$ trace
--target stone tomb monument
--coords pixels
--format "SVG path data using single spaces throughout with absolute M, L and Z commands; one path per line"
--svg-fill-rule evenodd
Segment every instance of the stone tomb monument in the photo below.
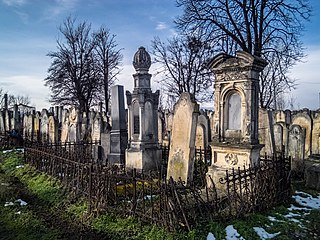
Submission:
M 195 101 L 193 96 L 188 93 L 182 93 L 178 101 L 174 107 L 174 112 L 172 130 L 168 164 L 167 173 L 168 178 L 172 177 L 176 181 L 180 179 L 188 185 L 188 181 L 192 181 L 194 164 L 195 152 L 195 146 L 197 123 L 199 112 L 199 105 Z
M 212 166 L 209 167 L 208 174 L 214 178 L 220 178 L 221 174 L 225 174 L 225 170 L 230 168 L 235 167 L 258 163 L 259 159 L 260 151 L 263 145 L 259 144 L 258 133 L 258 112 L 259 74 L 267 64 L 265 60 L 242 51 L 236 53 L 236 57 L 225 54 L 219 54 L 210 61 L 209 66 L 215 74 L 216 78 L 214 88 L 215 88 L 214 115 L 214 126 L 213 137 L 211 145 L 212 149 Z
M 159 90 L 152 94 L 150 83 L 151 76 L 148 72 L 151 65 L 151 58 L 144 48 L 140 47 L 134 56 L 133 65 L 136 71 L 133 75 L 134 81 L 134 89 L 132 94 L 128 90 L 126 93 L 128 109 L 128 137 L 129 145 L 127 150 L 126 148 L 126 168 L 133 168 L 147 170 L 157 169 L 161 159 L 161 150 L 158 143 L 158 116 L 157 116 L 159 96 Z

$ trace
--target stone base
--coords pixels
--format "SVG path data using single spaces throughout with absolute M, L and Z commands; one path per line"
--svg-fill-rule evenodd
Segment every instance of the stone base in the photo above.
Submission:
M 212 153 L 212 165 L 222 168 L 230 169 L 231 168 L 240 167 L 252 165 L 259 163 L 260 153 L 261 148 L 265 145 L 257 144 L 252 145 L 250 144 L 241 144 L 219 143 L 211 143 Z
M 108 161 L 108 164 L 113 165 L 115 165 L 124 166 L 125 160 L 125 154 L 110 153 L 110 155 L 109 153 L 107 157 Z
M 305 171 L 304 173 L 306 185 L 307 187 L 312 188 L 318 190 L 320 190 L 320 160 L 316 161 L 306 161 Z
M 140 148 L 132 148 L 126 149 L 126 158 L 125 165 L 127 169 L 134 169 L 147 171 L 154 170 L 159 170 L 162 157 L 162 151 L 159 147 L 152 145 L 154 146 L 149 146 L 141 145 Z
M 216 189 L 222 190 L 220 191 L 224 192 L 226 189 L 225 190 L 225 185 L 220 183 L 220 179 L 225 177 L 226 175 L 226 170 L 229 170 L 226 168 L 221 168 L 213 165 L 213 166 L 208 167 L 208 171 L 206 175 L 207 182 L 207 186 L 210 188 L 212 188 L 214 183 Z

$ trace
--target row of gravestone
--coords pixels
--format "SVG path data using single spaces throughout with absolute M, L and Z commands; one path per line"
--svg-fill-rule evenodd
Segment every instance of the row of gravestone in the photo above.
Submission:
M 53 143 L 62 142 L 60 143 L 69 142 L 77 142 L 81 140 L 94 141 L 100 141 L 101 133 L 107 132 L 110 128 L 108 117 L 104 114 L 100 112 L 90 111 L 88 116 L 84 113 L 80 113 L 75 108 L 65 109 L 62 107 L 56 107 L 49 110 L 43 109 L 41 112 L 35 111 L 27 113 L 21 113 L 18 111 L 4 110 L 0 111 L 0 132 L 8 132 L 14 129 L 20 131 L 24 138 L 33 141 L 39 141 Z

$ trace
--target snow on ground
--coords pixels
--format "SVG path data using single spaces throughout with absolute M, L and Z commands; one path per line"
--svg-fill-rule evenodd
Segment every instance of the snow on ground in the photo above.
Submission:
M 274 238 L 275 237 L 280 234 L 280 232 L 271 234 L 267 232 L 262 228 L 260 227 L 253 227 L 254 230 L 260 238 L 261 240 Z
M 12 206 L 16 204 L 14 203 L 19 203 L 20 206 L 24 206 L 28 204 L 27 203 L 21 199 L 18 199 L 14 202 L 6 202 L 4 206 L 7 207 L 8 206 Z
M 207 240 L 216 240 L 215 236 L 210 232 L 209 233 L 207 237 Z
M 245 239 L 241 236 L 240 235 L 237 231 L 233 226 L 234 225 L 231 225 L 227 226 L 225 230 L 226 230 L 226 240 L 231 240 L 238 239 L 243 240 Z
M 294 196 L 293 197 L 298 204 L 305 207 L 313 209 L 320 209 L 320 196 L 316 197 L 312 197 L 312 195 L 302 192 L 300 192 L 296 191 Z
M 23 165 L 17 165 L 19 166 L 14 167 L 18 169 L 19 168 L 23 168 L 25 166 Z

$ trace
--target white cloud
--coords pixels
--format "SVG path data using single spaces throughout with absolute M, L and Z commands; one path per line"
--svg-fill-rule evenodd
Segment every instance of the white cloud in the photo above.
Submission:
M 156 28 L 156 30 L 163 30 L 168 28 L 168 27 L 165 22 L 158 22 Z
M 2 0 L 3 3 L 9 6 L 20 6 L 24 5 L 27 1 L 25 0 Z

